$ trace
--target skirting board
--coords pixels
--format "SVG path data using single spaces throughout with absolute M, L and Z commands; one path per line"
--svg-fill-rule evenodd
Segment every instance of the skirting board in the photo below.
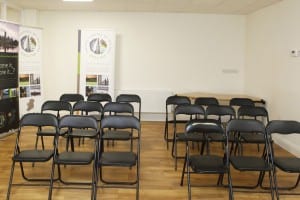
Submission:
M 3 137 L 4 138 L 13 134 L 17 132 L 17 130 L 10 130 L 12 131 L 1 133 L 0 136 L 0 141 Z

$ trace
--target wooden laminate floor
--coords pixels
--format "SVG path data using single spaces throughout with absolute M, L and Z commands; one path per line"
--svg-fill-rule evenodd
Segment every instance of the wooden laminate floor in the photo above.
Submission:
M 164 122 L 142 122 L 141 166 L 140 189 L 140 200 L 180 200 L 187 199 L 187 191 L 186 180 L 184 186 L 180 186 L 180 179 L 183 161 L 179 160 L 178 170 L 174 171 L 174 161 L 171 156 L 170 150 L 166 150 L 166 145 L 163 139 Z M 0 200 L 6 199 L 7 189 L 11 166 L 11 159 L 14 148 L 15 140 L 15 134 L 0 140 L 0 168 L 1 172 L 0 179 Z M 42 200 L 48 198 L 48 186 L 32 186 L 28 187 L 18 186 L 13 186 L 11 194 L 11 200 Z M 193 199 L 228 199 L 228 193 L 226 188 L 216 187 L 192 187 L 192 193 Z M 115 199 L 124 200 L 130 200 L 135 199 L 135 189 L 114 189 L 102 188 L 98 190 L 98 199 L 109 200 Z M 90 191 L 86 189 L 53 189 L 53 200 L 59 200 L 74 199 L 83 200 L 90 199 Z M 69 166 L 63 169 L 63 174 L 66 179 L 79 180 L 90 180 L 90 167 Z M 234 191 L 234 195 L 235 199 L 246 200 L 258 200 L 271 199 L 270 193 L 255 193 L 255 189 L 247 193 Z M 231 170 L 232 174 L 233 184 L 246 183 L 255 184 L 257 179 L 257 173 L 241 173 Z M 108 169 L 104 171 L 108 178 L 121 178 L 125 180 L 131 180 L 135 173 L 135 169 L 128 170 Z M 34 176 L 49 175 L 50 167 L 50 163 L 45 164 L 36 164 L 34 168 L 29 164 L 25 165 L 27 174 Z M 191 179 L 193 183 L 215 184 L 217 179 L 217 175 L 198 175 Z M 296 177 L 279 173 L 280 184 L 293 184 Z M 27 183 L 21 177 L 19 165 L 16 165 L 14 179 L 14 183 Z M 76 148 L 88 149 L 92 145 L 91 141 L 87 140 L 79 148 L 76 143 Z M 257 146 L 245 146 L 245 151 L 250 152 L 257 153 Z M 129 148 L 129 144 L 124 145 L 117 141 L 114 147 L 110 146 L 109 148 Z M 300 199 L 300 196 L 280 196 L 282 200 L 288 199 L 293 200 Z M 33 141 L 34 137 L 26 139 L 22 145 L 28 145 Z M 213 144 L 211 148 L 221 148 L 221 144 Z M 184 154 L 184 146 L 180 145 L 178 150 Z M 288 154 L 280 149 L 280 154 L 285 155 Z M 32 133 L 33 137 L 35 132 L 31 129 L 27 131 Z M 48 147 L 53 143 L 47 140 Z M 63 185 L 55 183 L 56 188 Z M 300 189 L 296 189 L 295 192 L 300 192 Z

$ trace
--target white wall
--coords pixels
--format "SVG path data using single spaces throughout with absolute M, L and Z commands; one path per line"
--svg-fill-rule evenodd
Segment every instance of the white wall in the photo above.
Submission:
M 244 77 L 245 27 L 245 16 L 233 15 L 224 15 L 165 13 L 113 13 L 40 11 L 38 25 L 43 28 L 43 50 L 44 90 L 46 99 L 57 99 L 63 92 L 76 92 L 77 48 L 77 30 L 83 28 L 113 28 L 117 34 L 116 69 L 116 81 L 115 85 L 117 90 L 164 90 L 176 92 L 204 91 L 219 92 L 242 93 L 244 89 Z M 236 73 L 223 73 L 223 69 L 236 70 Z
M 252 14 L 247 17 L 247 43 L 245 77 L 245 89 L 247 93 L 257 96 L 262 96 L 268 101 L 268 109 L 271 115 L 271 119 L 275 119 L 300 120 L 300 106 L 299 108 L 300 96 L 299 88 L 300 82 L 300 57 L 292 57 L 290 53 L 292 49 L 300 49 L 300 11 L 299 13 L 300 4 L 300 0 L 286 0 L 261 10 Z M 300 156 L 300 137 L 291 134 L 289 138 L 275 137 L 274 141 L 295 155 Z
M 290 53 L 292 49 L 300 49 L 300 26 L 299 24 L 300 14 L 299 10 L 300 6 L 300 0 L 286 0 L 266 8 L 252 14 L 247 17 L 247 44 L 245 78 L 245 84 L 246 92 L 253 95 L 266 97 L 267 102 L 273 119 L 291 119 L 300 120 L 300 108 L 297 106 L 300 101 L 300 94 L 299 90 L 300 80 L 299 76 L 300 72 L 300 57 L 292 57 Z

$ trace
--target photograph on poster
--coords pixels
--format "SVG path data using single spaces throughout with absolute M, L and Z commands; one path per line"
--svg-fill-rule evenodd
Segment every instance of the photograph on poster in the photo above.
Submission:
M 18 40 L 19 34 L 18 36 L 19 30 L 18 32 L 19 28 L 16 24 L 9 23 L 5 23 L 4 22 L 0 23 L 0 52 L 9 53 L 7 52 L 14 53 L 18 53 L 18 49 L 19 45 Z
M 38 74 L 30 74 L 30 85 L 36 85 L 40 84 L 40 75 Z
M 4 89 L 0 90 L 0 99 L 6 99 L 10 98 L 17 97 L 17 89 L 15 88 L 10 88 L 8 89 Z
M 24 86 L 26 87 L 20 87 L 20 96 L 21 98 L 30 97 L 30 87 L 28 86 Z
M 86 75 L 86 90 L 85 92 L 86 96 L 93 93 L 107 93 L 109 90 L 109 78 L 108 74 L 100 74 L 96 75 Z
M 34 86 L 30 86 L 30 95 L 33 96 L 40 96 L 41 94 L 41 89 L 40 85 L 32 85 Z
M 19 76 L 19 80 L 20 86 L 28 86 L 30 82 L 29 79 L 30 81 L 29 76 L 29 74 L 20 74 Z
M 86 75 L 86 85 L 90 86 L 95 85 L 97 85 L 97 75 Z

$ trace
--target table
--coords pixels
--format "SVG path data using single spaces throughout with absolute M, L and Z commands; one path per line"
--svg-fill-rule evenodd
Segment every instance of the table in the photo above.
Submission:
M 241 94 L 226 94 L 216 93 L 198 92 L 190 92 L 188 93 L 179 93 L 176 95 L 182 96 L 186 96 L 190 98 L 193 102 L 197 97 L 213 97 L 217 98 L 217 99 L 220 103 L 221 104 L 228 104 L 230 100 L 230 99 L 235 98 L 247 98 L 251 99 L 256 103 L 260 103 L 264 105 L 266 103 L 264 99 L 252 96 Z

